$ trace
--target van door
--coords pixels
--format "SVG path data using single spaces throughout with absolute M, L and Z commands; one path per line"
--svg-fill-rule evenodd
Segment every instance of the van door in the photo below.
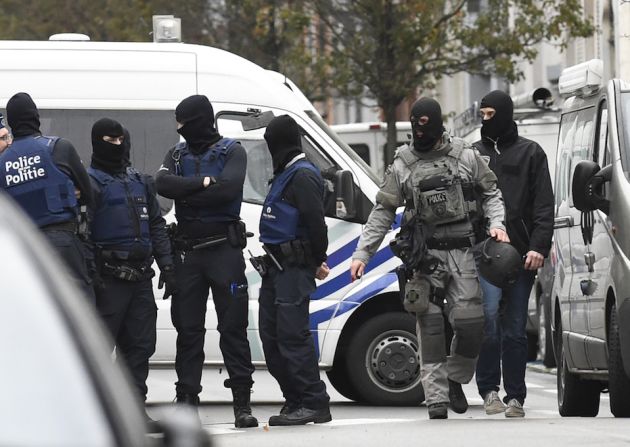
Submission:
M 587 256 L 592 264 L 591 268 L 584 271 L 577 272 L 573 279 L 576 289 L 576 294 L 582 293 L 582 297 L 587 300 L 588 336 L 586 340 L 586 351 L 591 368 L 607 369 L 606 326 L 605 302 L 608 285 L 608 279 L 613 248 L 606 227 L 610 227 L 608 216 L 601 211 L 597 210 L 592 213 L 592 243 L 586 245 Z M 592 160 L 597 162 L 602 168 L 610 163 L 610 156 L 608 124 L 608 111 L 607 102 L 605 98 L 599 102 Z
M 556 209 L 554 244 L 557 256 L 555 289 L 561 304 L 563 327 L 567 355 L 573 358 L 571 364 L 580 367 L 586 367 L 586 357 L 583 339 L 587 332 L 587 309 L 585 300 L 576 299 L 572 279 L 575 272 L 584 267 L 581 230 L 580 225 L 580 212 L 572 206 L 571 189 L 572 174 L 576 164 L 588 155 L 588 142 L 592 133 L 592 125 L 589 125 L 589 119 L 592 114 L 590 108 L 563 114 L 561 122 L 558 149 L 557 174 L 555 179 Z M 582 258 L 581 267 L 577 261 L 578 257 Z

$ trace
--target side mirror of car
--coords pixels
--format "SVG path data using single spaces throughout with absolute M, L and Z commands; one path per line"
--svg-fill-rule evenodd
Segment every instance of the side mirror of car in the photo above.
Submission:
M 340 170 L 335 173 L 334 188 L 336 200 L 335 213 L 336 217 L 344 219 L 356 217 L 357 211 L 357 190 L 353 180 L 352 174 L 350 171 Z
M 603 185 L 612 179 L 612 165 L 608 165 L 601 170 L 598 164 L 592 161 L 585 160 L 578 163 L 574 171 L 572 183 L 572 193 L 574 206 L 579 210 L 584 212 L 593 211 L 598 209 L 609 215 L 610 207 L 610 201 L 605 198 L 603 192 Z

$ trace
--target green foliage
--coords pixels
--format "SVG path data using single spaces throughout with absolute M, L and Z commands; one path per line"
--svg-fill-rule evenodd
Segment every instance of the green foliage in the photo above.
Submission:
M 182 19 L 182 32 L 184 40 L 193 43 L 208 43 L 208 3 L 204 0 L 188 0 L 184 2 L 175 2 L 163 0 L 1 0 L 0 5 L 0 39 L 11 40 L 46 40 L 52 34 L 66 32 L 84 33 L 90 36 L 91 40 L 102 41 L 152 41 L 152 14 L 173 14 Z
M 291 79 L 312 99 L 323 97 L 323 91 L 327 78 L 326 73 L 329 61 L 318 49 L 318 43 L 314 38 L 315 34 L 311 32 L 313 12 L 309 2 L 305 0 L 228 0 L 215 4 L 212 9 L 213 45 L 231 51 L 268 69 L 283 73 Z
M 463 72 L 475 74 L 496 74 L 512 81 L 522 76 L 517 65 L 519 61 L 532 61 L 537 55 L 536 44 L 546 41 L 564 45 L 567 39 L 578 36 L 590 36 L 594 31 L 590 22 L 583 19 L 581 0 L 485 0 L 486 7 L 480 12 L 469 12 L 469 1 L 463 0 L 313 0 L 317 14 L 321 17 L 332 37 L 330 41 L 331 55 L 333 61 L 331 75 L 344 94 L 352 95 L 359 91 L 367 91 L 383 109 L 389 128 L 395 122 L 395 107 L 412 92 L 430 88 L 443 76 Z M 391 161 L 395 141 L 390 141 L 386 160 Z

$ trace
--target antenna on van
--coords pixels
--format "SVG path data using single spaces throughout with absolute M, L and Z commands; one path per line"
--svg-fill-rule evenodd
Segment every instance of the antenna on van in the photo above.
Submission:
M 153 42 L 181 42 L 181 18 L 176 18 L 172 15 L 152 15 L 153 31 Z

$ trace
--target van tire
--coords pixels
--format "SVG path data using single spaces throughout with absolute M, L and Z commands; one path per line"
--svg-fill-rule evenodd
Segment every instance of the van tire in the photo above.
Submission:
M 582 379 L 569 371 L 564 349 L 562 335 L 562 328 L 560 324 L 557 328 L 557 350 L 559 363 L 557 369 L 557 394 L 559 414 L 564 417 L 578 416 L 587 417 L 592 417 L 597 416 L 599 409 L 601 386 L 599 382 Z
M 609 380 L 610 407 L 612 414 L 616 417 L 630 417 L 630 380 L 626 374 L 624 369 L 620 344 L 618 318 L 615 304 L 613 303 L 610 314 L 610 319 L 608 327 L 608 356 L 609 360 L 608 364 Z
M 343 360 L 337 360 L 334 364 L 332 369 L 326 372 L 328 378 L 331 384 L 337 392 L 346 398 L 355 401 L 361 400 L 351 380 Z M 343 352 L 341 356 L 346 356 Z
M 418 358 L 418 344 L 416 334 L 416 318 L 410 314 L 402 312 L 389 312 L 373 317 L 362 324 L 352 336 L 348 344 L 347 354 L 345 358 L 347 371 L 352 380 L 360 401 L 374 405 L 401 406 L 418 406 L 424 399 L 424 394 L 420 379 L 420 370 Z
M 546 300 L 544 295 L 541 295 L 538 306 L 539 331 L 537 343 L 538 347 L 538 356 L 542 361 L 544 366 L 548 368 L 552 368 L 556 366 L 556 362 L 553 349 L 553 341 L 550 316 L 550 303 Z

